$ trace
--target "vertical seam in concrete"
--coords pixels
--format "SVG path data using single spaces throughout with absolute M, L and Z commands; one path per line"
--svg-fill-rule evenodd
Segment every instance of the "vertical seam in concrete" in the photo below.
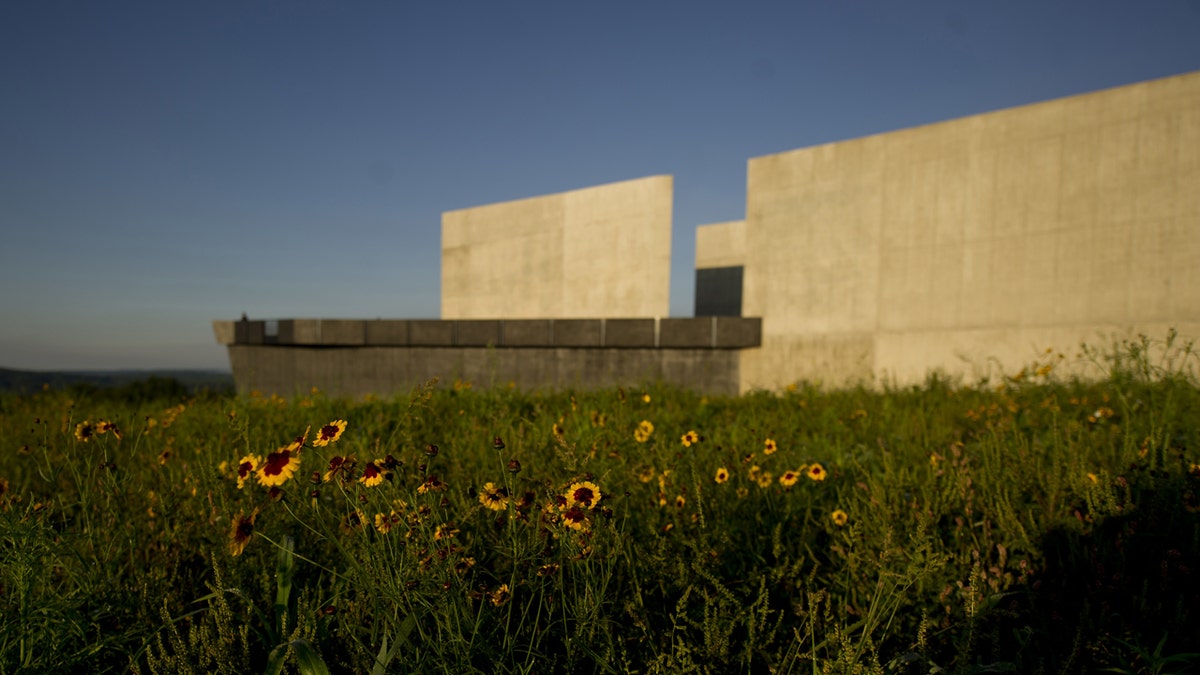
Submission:
M 549 328 L 548 332 L 549 346 L 552 347 L 556 346 L 556 343 L 554 333 L 554 327 L 555 323 L 554 319 L 549 319 Z
M 660 325 L 661 317 L 654 317 L 654 347 L 659 349 L 660 345 Z
M 600 336 L 599 345 L 602 347 L 607 347 L 606 328 L 606 319 L 602 318 L 600 320 Z
M 717 347 L 717 317 L 713 316 L 710 320 L 710 347 L 714 349 Z

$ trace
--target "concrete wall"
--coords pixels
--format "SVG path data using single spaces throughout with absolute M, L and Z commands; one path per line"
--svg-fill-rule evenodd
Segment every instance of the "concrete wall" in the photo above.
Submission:
M 1161 338 L 1172 325 L 1185 337 L 1200 338 L 1200 72 L 899 131 L 756 158 L 749 160 L 743 314 L 763 317 L 763 348 L 743 353 L 742 389 L 779 386 L 802 378 L 837 385 L 856 381 L 908 383 L 921 380 L 931 368 L 975 378 L 1001 366 L 1010 373 L 1048 347 L 1069 352 L 1081 342 L 1140 332 Z
M 568 348 L 523 348 L 356 347 L 334 348 L 234 344 L 228 348 L 238 392 L 245 394 L 254 391 L 285 396 L 307 393 L 314 386 L 333 396 L 386 395 L 409 392 L 415 387 L 436 377 L 443 387 L 461 379 L 480 387 L 513 385 L 525 389 L 592 389 L 613 386 L 629 387 L 664 382 L 712 394 L 737 394 L 739 385 L 738 350 L 629 348 L 622 349 Z
M 447 212 L 442 217 L 442 319 L 613 317 L 668 316 L 673 183 L 672 176 L 656 176 L 549 195 Z

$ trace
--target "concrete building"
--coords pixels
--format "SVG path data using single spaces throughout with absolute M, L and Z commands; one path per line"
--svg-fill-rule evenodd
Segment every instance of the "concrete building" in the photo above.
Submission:
M 239 389 L 294 393 L 314 385 L 338 393 L 397 392 L 433 376 L 530 387 L 602 386 L 658 379 L 721 394 L 775 388 L 803 380 L 832 385 L 921 382 L 932 370 L 972 380 L 1002 371 L 1012 373 L 1048 348 L 1063 350 L 1139 333 L 1160 337 L 1173 327 L 1186 339 L 1200 337 L 1200 74 L 1196 72 L 924 126 L 749 159 L 745 220 L 698 227 L 696 237 L 696 319 L 667 319 L 672 178 L 659 176 L 443 214 L 442 321 L 342 321 L 214 322 L 218 340 L 228 345 Z
M 742 353 L 741 389 L 777 387 L 801 378 L 829 383 L 921 381 L 931 368 L 975 378 L 999 363 L 1014 370 L 1046 347 L 1069 351 L 1082 341 L 1141 332 L 1162 337 L 1170 325 L 1189 338 L 1200 336 L 1200 71 L 936 124 L 751 159 L 748 167 L 743 313 L 763 319 L 763 347 Z

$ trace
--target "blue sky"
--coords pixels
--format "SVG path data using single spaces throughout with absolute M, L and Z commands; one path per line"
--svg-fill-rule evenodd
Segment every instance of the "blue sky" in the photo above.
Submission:
M 671 313 L 691 314 L 695 225 L 743 218 L 748 158 L 1200 69 L 1200 0 L 1122 1 L 890 2 L 394 2 L 290 0 L 191 2 L 15 2 L 0 5 L 0 314 L 0 367 L 38 369 L 229 368 L 224 349 L 213 342 L 211 319 L 251 317 L 437 317 L 439 310 L 441 212 L 656 174 L 675 175 Z

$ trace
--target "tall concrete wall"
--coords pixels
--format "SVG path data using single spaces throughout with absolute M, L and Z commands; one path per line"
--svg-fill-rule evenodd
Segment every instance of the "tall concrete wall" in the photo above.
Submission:
M 879 135 L 754 158 L 749 162 L 743 314 L 763 317 L 763 347 L 742 353 L 742 389 L 779 386 L 802 378 L 834 385 L 857 381 L 919 382 L 931 368 L 975 378 L 997 367 L 1016 369 L 1047 347 L 1066 350 L 1116 334 L 1164 335 L 1170 325 L 1187 337 L 1200 338 L 1200 76 L 1199 72 Z
M 442 217 L 442 319 L 617 317 L 668 316 L 673 183 L 672 176 L 656 176 L 549 195 L 447 212 Z

